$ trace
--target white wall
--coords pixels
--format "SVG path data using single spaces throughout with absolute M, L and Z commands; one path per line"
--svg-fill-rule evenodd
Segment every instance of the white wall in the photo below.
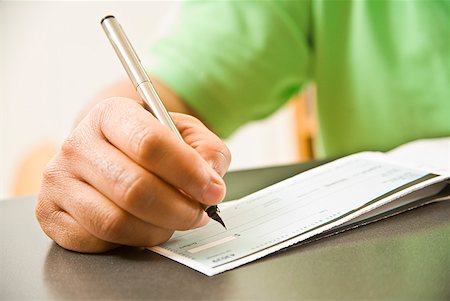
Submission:
M 125 76 L 121 66 L 114 54 L 99 24 L 100 18 L 110 13 L 116 15 L 124 26 L 143 62 L 148 58 L 147 51 L 150 43 L 166 32 L 175 18 L 179 2 L 174 1 L 147 2 L 0 2 L 0 199 L 9 196 L 9 188 L 11 177 L 22 155 L 34 144 L 43 140 L 51 140 L 60 143 L 71 130 L 75 118 L 81 109 L 102 87 Z M 292 122 L 288 111 L 284 110 L 269 120 L 247 126 L 227 141 L 234 155 L 232 169 L 264 165 L 287 163 L 295 160 L 296 156 Z

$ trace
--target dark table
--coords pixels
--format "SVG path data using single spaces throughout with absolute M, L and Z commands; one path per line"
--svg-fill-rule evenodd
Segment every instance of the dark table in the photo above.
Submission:
M 67 251 L 54 244 L 41 230 L 34 216 L 35 196 L 0 201 L 0 264 L 0 300 L 44 299 L 49 300 L 80 299 L 138 299 L 225 300 L 268 299 L 272 300 L 303 299 L 355 299 L 450 300 L 450 201 L 429 205 L 368 225 L 317 241 L 297 246 L 227 272 L 212 277 L 208 277 L 187 267 L 144 249 L 124 247 L 101 255 L 88 255 Z M 228 199 L 233 199 L 290 176 L 311 167 L 313 163 L 229 173 L 226 178 L 229 190 Z

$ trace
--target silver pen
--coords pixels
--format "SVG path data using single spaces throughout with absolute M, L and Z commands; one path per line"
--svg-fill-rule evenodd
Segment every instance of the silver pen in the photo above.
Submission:
M 101 24 L 107 36 L 136 90 L 148 107 L 150 111 L 159 121 L 170 129 L 177 137 L 183 141 L 183 139 L 153 86 L 147 74 L 141 64 L 140 60 L 120 25 L 114 16 L 108 15 L 101 20 Z M 218 207 L 216 205 L 210 206 L 205 210 L 209 217 L 218 222 L 224 227 L 226 228 L 224 223 L 220 216 Z

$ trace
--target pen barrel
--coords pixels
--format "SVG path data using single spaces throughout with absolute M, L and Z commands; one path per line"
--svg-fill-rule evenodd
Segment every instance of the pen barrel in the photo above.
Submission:
M 150 80 L 146 73 L 143 69 L 141 65 L 140 60 L 122 28 L 114 16 L 106 16 L 101 22 L 102 27 L 104 30 L 116 53 L 133 84 L 136 89 L 140 84 Z
M 107 16 L 102 19 L 101 24 L 105 32 L 115 51 L 135 88 L 147 105 L 152 114 L 163 124 L 169 128 L 180 140 L 184 141 L 182 137 L 164 106 L 156 91 L 152 85 L 148 76 L 143 68 L 138 56 L 127 37 L 121 26 L 114 16 Z
M 146 81 L 137 86 L 137 91 L 148 106 L 151 112 L 160 122 L 166 126 L 183 141 L 184 141 L 182 137 L 160 99 L 156 91 L 149 81 Z M 151 100 L 153 101 L 146 101 Z

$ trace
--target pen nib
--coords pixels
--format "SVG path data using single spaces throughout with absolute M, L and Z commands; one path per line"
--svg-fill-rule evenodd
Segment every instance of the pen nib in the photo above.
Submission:
M 220 211 L 216 205 L 212 206 L 211 206 L 206 209 L 206 212 L 209 217 L 219 223 L 227 230 L 227 228 L 218 213 L 220 212 Z

